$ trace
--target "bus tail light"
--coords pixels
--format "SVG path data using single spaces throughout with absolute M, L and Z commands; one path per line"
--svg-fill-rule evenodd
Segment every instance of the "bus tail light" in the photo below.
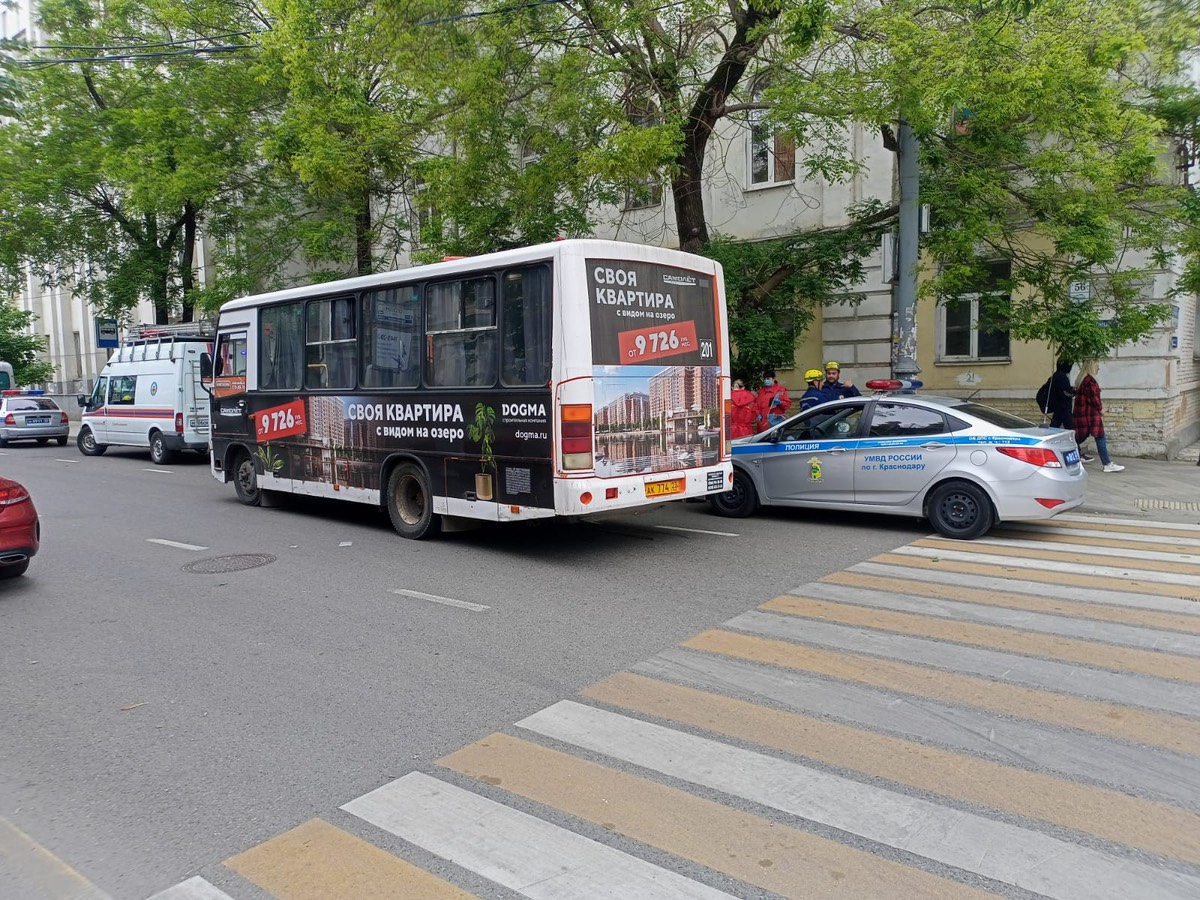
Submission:
M 593 455 L 593 421 L 591 404 L 563 404 L 560 408 L 560 427 L 562 459 L 563 470 L 585 470 L 594 468 Z
M 181 434 L 184 432 L 183 413 L 176 413 L 174 419 L 175 432 Z

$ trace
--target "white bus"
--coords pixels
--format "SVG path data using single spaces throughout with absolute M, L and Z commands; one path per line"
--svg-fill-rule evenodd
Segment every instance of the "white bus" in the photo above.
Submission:
M 613 512 L 672 499 L 697 498 L 730 489 L 729 355 L 723 273 L 717 262 L 673 250 L 600 240 L 566 240 L 232 300 L 220 312 L 211 381 L 212 473 L 223 484 L 232 481 L 240 502 L 258 506 L 265 490 L 332 497 L 385 506 L 397 532 L 414 540 L 471 520 L 512 521 Z

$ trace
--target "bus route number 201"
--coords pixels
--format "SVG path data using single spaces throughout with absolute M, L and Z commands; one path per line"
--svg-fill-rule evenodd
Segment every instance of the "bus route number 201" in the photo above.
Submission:
M 260 411 L 255 416 L 257 441 L 265 441 L 305 433 L 306 427 L 304 401 L 298 400 L 290 403 Z
M 704 339 L 698 341 L 699 347 L 699 354 L 702 359 L 710 359 L 714 358 L 714 342 L 711 340 L 702 340 Z

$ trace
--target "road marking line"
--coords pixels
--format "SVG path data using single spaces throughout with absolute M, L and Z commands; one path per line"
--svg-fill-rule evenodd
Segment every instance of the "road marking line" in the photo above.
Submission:
M 81 460 L 73 459 L 56 459 L 56 461 L 73 464 L 77 464 L 81 462 Z
M 40 900 L 111 900 L 110 895 L 102 891 L 88 879 L 40 844 L 4 817 L 0 817 L 0 860 L 37 891 Z
M 1085 527 L 1089 530 L 1113 532 L 1130 532 L 1175 537 L 1196 538 L 1196 532 L 1200 531 L 1200 525 L 1136 520 L 1117 518 L 1061 515 L 1049 520 L 1042 520 L 1035 523 L 1010 523 L 1017 527 L 1047 528 L 1052 529 L 1058 528 Z
M 984 709 L 1060 727 L 1073 728 L 1200 756 L 1200 722 L 1180 716 L 1126 707 L 1119 704 L 1076 697 L 970 675 L 941 671 L 923 666 L 711 629 L 681 643 L 686 648 L 866 684 L 900 693 Z
M 401 589 L 393 589 L 393 593 L 430 602 L 476 611 L 490 610 L 490 606 L 438 596 L 416 591 Z
M 154 543 L 175 548 L 196 551 L 200 551 L 209 549 L 208 547 L 173 541 L 165 539 L 147 539 L 148 542 Z
M 160 467 L 155 467 L 153 468 L 144 468 L 143 471 L 152 472 L 162 474 L 173 474 L 172 470 L 167 469 Z
M 913 580 L 904 577 L 899 570 L 891 570 L 887 577 L 847 570 L 822 577 L 820 584 L 837 585 L 835 589 L 856 588 L 866 592 L 896 592 L 904 596 L 921 596 L 964 603 L 1022 610 L 1068 617 L 1078 620 L 1095 620 L 1156 629 L 1200 634 L 1200 616 L 1107 605 L 1093 592 L 1087 592 L 1094 602 L 1065 597 L 1060 589 L 1048 596 L 1044 591 L 1039 595 L 1029 595 L 996 589 L 992 590 L 938 582 L 929 579 Z M 811 585 L 796 587 L 795 592 L 812 589 Z
M 965 567 L 947 562 L 897 558 L 890 564 L 860 563 L 821 579 L 826 582 L 846 573 L 866 574 L 883 578 L 913 590 L 912 586 L 932 583 L 954 588 L 1015 593 L 1026 596 L 1067 600 L 1081 603 L 1102 605 L 1105 609 L 1128 608 L 1195 617 L 1199 609 L 1195 601 L 1181 597 L 1176 593 L 1159 594 L 1142 591 L 1128 581 L 1121 587 L 1109 580 L 1107 589 L 1097 584 L 1087 585 L 1076 584 L 1077 579 L 1059 580 L 1050 589 L 1045 582 L 1018 578 L 1015 572 L 992 567 Z
M 678 526 L 664 525 L 655 525 L 655 529 L 719 536 L 736 537 L 740 534 L 720 531 L 697 529 Z
M 1006 563 L 1010 558 L 1022 560 L 1022 565 L 1027 565 L 1029 560 L 1082 564 L 1084 569 L 1062 566 L 1063 571 L 1103 571 L 1109 569 L 1146 569 L 1157 572 L 1171 572 L 1200 576 L 1200 556 L 1194 554 L 1184 555 L 1157 552 L 1145 547 L 1121 550 L 1097 547 L 1055 549 L 1046 545 L 1010 539 L 978 540 L 967 546 L 961 541 L 950 541 L 939 538 L 918 539 L 896 552 L 909 552 L 925 556 L 934 555 L 946 555 L 955 559 L 982 559 L 996 563 Z
M 1200 640 L 1193 637 L 1179 653 L 1154 648 L 1156 635 L 1148 633 L 1145 648 L 1120 646 L 1106 641 L 1105 626 L 1085 622 L 1087 633 L 1082 635 L 1047 634 L 1032 616 L 1024 616 L 1025 621 L 974 622 L 969 619 L 971 609 L 916 610 L 888 609 L 886 599 L 864 605 L 849 598 L 837 599 L 790 595 L 777 597 L 761 605 L 759 609 L 786 615 L 850 625 L 1027 655 L 1079 663 L 1095 667 L 1200 683 Z
M 413 772 L 344 805 L 342 809 L 382 829 L 481 876 L 535 900 L 594 897 L 636 898 L 645 900 L 728 900 L 730 895 L 540 819 L 419 772 Z
M 314 819 L 227 860 L 225 865 L 279 900 L 321 900 L 338 897 L 378 900 L 408 900 L 415 897 L 424 900 L 469 900 L 474 896 L 444 880 L 320 819 Z
M 922 569 L 970 575 L 995 576 L 1002 579 L 1013 579 L 1019 576 L 1027 582 L 1093 588 L 1103 591 L 1128 592 L 1134 594 L 1154 594 L 1179 600 L 1193 601 L 1200 600 L 1200 583 L 1193 579 L 1190 584 L 1183 575 L 1178 580 L 1172 576 L 1153 572 L 1138 572 L 1137 577 L 1111 569 L 1104 575 L 1082 574 L 1066 570 L 1069 564 L 1057 564 L 1054 570 L 1038 567 L 1038 560 L 1023 561 L 1017 558 L 1001 558 L 998 564 L 952 559 L 949 551 L 942 554 L 930 553 L 928 557 L 898 552 L 881 554 L 871 559 L 872 563 L 900 566 L 911 569 Z M 1074 566 L 1078 572 L 1097 572 L 1103 568 L 1098 566 Z M 1182 604 L 1186 608 L 1195 609 L 1195 602 Z M 852 566 L 850 571 L 868 571 L 868 569 Z
M 556 809 L 784 897 L 917 897 L 935 899 L 996 897 L 988 892 L 949 880 L 908 865 L 711 800 L 498 732 L 437 761 L 440 765 L 551 808 Z
M 875 656 L 934 669 L 944 669 L 1044 691 L 1092 698 L 1129 707 L 1140 707 L 1191 717 L 1200 717 L 1200 692 L 1193 683 L 1150 675 L 1087 667 L 1074 662 L 1021 655 L 1014 652 L 945 642 L 935 638 L 911 637 L 903 633 L 875 631 L 829 621 L 796 618 L 755 610 L 731 619 L 721 627 L 802 645 L 817 646 L 827 650 Z M 1188 660 L 1194 672 L 1197 662 Z
M 1172 898 L 1190 900 L 1200 894 L 1200 875 L 1165 869 L 980 815 L 810 768 L 803 765 L 569 701 L 561 701 L 517 723 L 518 727 L 635 765 L 875 841 L 923 857 L 1051 897 L 1083 897 L 1114 900 Z
M 1160 551 L 1190 554 L 1196 552 L 1195 540 L 1181 542 L 1177 539 L 1150 535 L 1124 534 L 1113 536 L 1109 533 L 1095 532 L 1070 528 L 1048 529 L 1018 528 L 1012 523 L 995 529 L 992 533 L 1001 542 L 1012 536 L 1024 541 L 1034 541 L 1052 545 L 1076 545 L 1114 547 L 1123 548 L 1130 552 L 1135 552 L 1143 546 Z
M 585 689 L 583 695 L 605 704 L 619 706 L 633 713 L 690 726 L 728 738 L 774 748 L 791 754 L 984 807 L 1054 824 L 1186 862 L 1200 863 L 1200 814 L 1102 788 L 989 760 L 807 715 L 781 710 L 622 672 Z
M 199 876 L 195 876 L 152 896 L 147 900 L 234 900 L 230 896 Z
M 925 697 L 910 697 L 897 691 L 790 669 L 768 668 L 757 663 L 681 649 L 669 649 L 631 668 L 637 674 L 740 697 L 876 732 L 888 732 L 923 744 L 997 760 L 1015 767 L 1051 772 L 1079 781 L 1104 785 L 1135 795 L 1149 796 L 1200 811 L 1200 772 L 1194 756 L 1157 747 L 1127 745 L 1102 735 L 1017 718 L 987 709 L 962 706 Z

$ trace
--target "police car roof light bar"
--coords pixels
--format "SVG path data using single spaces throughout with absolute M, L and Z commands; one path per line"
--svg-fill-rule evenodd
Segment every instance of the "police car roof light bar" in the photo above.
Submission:
M 8 389 L 0 392 L 3 396 L 41 396 L 47 392 L 43 389 L 29 389 L 25 390 L 17 389 Z
M 867 381 L 865 385 L 869 390 L 880 392 L 896 391 L 909 392 L 914 392 L 924 386 L 921 380 L 909 379 L 902 380 L 892 379 L 876 379 Z

